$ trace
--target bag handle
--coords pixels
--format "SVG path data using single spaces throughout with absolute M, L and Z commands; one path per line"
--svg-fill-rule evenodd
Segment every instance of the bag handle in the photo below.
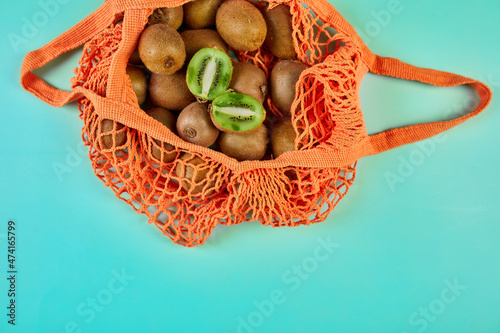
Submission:
M 64 53 L 74 49 L 86 42 L 112 23 L 115 17 L 115 9 L 112 1 L 106 1 L 99 8 L 73 27 L 55 39 L 39 49 L 28 53 L 23 61 L 21 72 L 21 84 L 24 89 L 32 93 L 37 97 L 49 104 L 53 106 L 60 107 L 79 98 L 81 94 L 73 92 L 61 90 L 53 87 L 34 74 L 32 71 L 43 66 Z
M 467 114 L 455 119 L 416 124 L 387 130 L 383 132 L 368 136 L 370 145 L 365 145 L 363 156 L 376 154 L 407 144 L 426 139 L 452 128 L 477 115 L 485 109 L 491 101 L 492 93 L 488 86 L 481 82 L 455 74 L 431 69 L 417 67 L 403 62 L 394 58 L 382 57 L 374 54 L 370 54 L 371 58 L 367 63 L 370 71 L 376 74 L 384 75 L 403 79 L 416 81 L 442 87 L 449 87 L 467 84 L 474 88 L 480 97 L 480 101 L 476 108 Z

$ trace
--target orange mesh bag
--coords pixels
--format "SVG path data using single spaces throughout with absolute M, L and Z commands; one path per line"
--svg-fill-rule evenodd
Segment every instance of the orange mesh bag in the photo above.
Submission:
M 175 7 L 188 2 L 181 0 L 108 0 L 90 16 L 42 48 L 27 54 L 22 67 L 21 82 L 24 88 L 49 104 L 58 107 L 77 100 L 83 124 L 82 136 L 96 175 L 122 199 L 131 205 L 137 212 L 142 213 L 175 243 L 190 247 L 203 244 L 217 224 L 231 225 L 254 220 L 273 227 L 306 225 L 323 221 L 345 195 L 354 181 L 357 159 L 430 137 L 457 125 L 478 114 L 486 108 L 491 98 L 491 91 L 483 83 L 454 74 L 415 67 L 392 58 L 381 57 L 372 53 L 344 18 L 326 0 L 268 0 L 271 7 L 281 3 L 289 5 L 293 19 L 293 38 L 298 59 L 308 65 L 296 85 L 296 98 L 292 106 L 292 121 L 297 137 L 295 143 L 296 151 L 286 153 L 274 159 L 268 154 L 264 160 L 239 162 L 219 152 L 183 141 L 159 122 L 148 116 L 139 106 L 126 72 L 127 62 L 153 9 L 160 7 Z M 361 80 L 368 71 L 379 74 L 445 87 L 468 84 L 477 91 L 481 101 L 474 110 L 459 118 L 392 129 L 373 135 L 367 135 L 360 106 L 359 93 Z M 84 50 L 70 91 L 58 90 L 31 73 L 60 55 L 85 43 Z M 236 52 L 240 61 L 254 63 L 268 74 L 278 60 L 264 46 L 254 52 Z M 264 104 L 273 118 L 281 116 L 268 96 Z M 124 22 L 115 25 L 116 19 L 122 17 Z

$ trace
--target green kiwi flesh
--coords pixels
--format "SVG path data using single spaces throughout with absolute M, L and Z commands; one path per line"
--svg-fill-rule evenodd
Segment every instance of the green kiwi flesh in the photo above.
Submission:
M 295 91 L 297 82 L 301 74 L 307 67 L 306 65 L 299 61 L 286 60 L 282 60 L 275 65 L 270 74 L 270 93 L 272 102 L 283 114 L 287 115 L 291 114 L 291 107 L 295 99 Z
M 212 145 L 216 141 L 220 131 L 216 128 L 212 122 L 205 103 L 194 102 L 186 107 L 179 115 L 176 126 L 178 134 L 185 141 L 205 147 Z
M 272 54 L 281 59 L 291 59 L 296 58 L 296 54 L 293 39 L 292 17 L 289 6 L 281 4 L 273 8 L 265 11 L 264 15 L 267 27 L 267 34 L 265 44 Z
M 137 67 L 130 65 L 126 66 L 126 72 L 129 77 L 133 90 L 137 98 L 139 105 L 143 104 L 146 100 L 148 87 L 146 74 L 143 70 Z
M 196 98 L 190 91 L 187 86 L 186 79 L 186 73 L 184 70 L 180 70 L 170 75 L 151 74 L 149 85 L 149 94 L 151 102 L 155 105 L 166 109 L 178 111 L 182 110 L 187 106 L 196 100 Z
M 216 27 L 218 32 L 228 45 L 237 50 L 244 51 L 255 51 L 263 44 L 267 33 L 267 27 L 263 16 L 256 6 L 245 0 L 228 0 L 223 2 L 216 14 Z
M 201 100 L 212 100 L 227 91 L 232 75 L 232 67 L 231 60 L 227 54 L 220 50 L 209 48 L 203 48 L 194 55 L 188 66 L 186 80 L 190 92 Z
M 174 8 L 163 7 L 155 9 L 148 19 L 148 23 L 151 25 L 158 24 L 166 24 L 177 30 L 182 24 L 183 20 L 184 13 L 183 6 L 173 7 Z
M 261 124 L 256 130 L 244 133 L 230 133 L 222 132 L 218 140 L 218 145 L 223 153 L 240 161 L 249 160 L 261 160 L 266 153 L 268 140 L 268 131 L 265 125 Z
M 252 64 L 240 62 L 233 62 L 233 72 L 229 88 L 233 89 L 236 92 L 248 95 L 255 98 L 263 105 L 264 100 L 268 90 L 267 79 L 263 70 Z
M 168 163 L 173 161 L 178 154 L 175 152 L 169 152 L 175 149 L 171 144 L 157 140 L 158 139 L 153 139 L 155 144 L 151 143 L 150 142 L 151 152 L 155 159 L 164 163 Z M 146 111 L 147 114 L 164 125 L 171 131 L 175 134 L 175 130 L 176 118 L 174 114 L 168 110 L 162 108 L 156 107 Z M 161 147 L 162 149 L 158 148 Z
M 223 0 L 197 0 L 186 3 L 184 6 L 184 17 L 186 25 L 192 29 L 201 29 L 210 27 L 215 24 L 215 19 L 216 13 L 219 7 Z
M 185 60 L 186 54 L 184 43 L 179 33 L 173 28 L 165 24 L 154 24 L 144 29 L 139 40 L 138 47 L 139 55 L 144 65 L 152 72 L 158 74 L 173 74 L 183 66 Z
M 212 103 L 210 113 L 214 125 L 222 131 L 227 132 L 245 132 L 254 130 L 260 125 L 261 125 L 266 116 L 266 112 L 261 103 L 251 96 L 237 93 L 227 93 L 216 98 Z

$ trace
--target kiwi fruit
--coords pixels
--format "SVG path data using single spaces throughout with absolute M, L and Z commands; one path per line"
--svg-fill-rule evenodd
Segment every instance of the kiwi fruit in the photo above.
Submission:
M 262 105 L 268 89 L 266 76 L 263 70 L 254 65 L 249 63 L 235 62 L 233 65 L 233 72 L 229 87 L 230 88 L 239 93 L 248 95 L 258 100 Z
M 186 3 L 184 6 L 184 19 L 187 26 L 192 29 L 201 29 L 210 27 L 215 24 L 215 19 L 216 13 L 219 7 L 223 0 L 197 0 Z
M 186 73 L 184 70 L 180 70 L 170 75 L 151 74 L 149 82 L 149 94 L 151 102 L 155 105 L 166 109 L 180 111 L 197 99 L 195 97 L 189 90 L 186 81 Z
M 176 30 L 182 25 L 184 13 L 183 6 L 180 6 L 171 8 L 163 7 L 155 9 L 148 19 L 148 23 L 151 25 L 158 24 L 166 24 Z
M 102 149 L 110 149 L 115 148 L 121 146 L 125 144 L 127 140 L 127 134 L 125 130 L 119 131 L 125 126 L 122 124 L 109 119 L 103 119 L 100 124 L 100 133 L 105 135 L 99 135 L 99 144 Z M 115 135 L 110 133 L 116 131 Z
M 230 133 L 222 132 L 217 141 L 220 148 L 221 152 L 240 161 L 249 160 L 261 160 L 266 153 L 268 140 L 268 131 L 265 125 L 261 124 L 257 129 L 251 132 L 241 133 Z
M 143 70 L 137 67 L 130 65 L 126 66 L 126 72 L 129 77 L 133 90 L 137 98 L 139 106 L 145 102 L 147 95 L 147 88 L 148 88 L 146 75 Z
M 276 158 L 286 152 L 295 150 L 295 142 L 297 135 L 292 124 L 291 117 L 285 117 L 276 122 L 275 122 L 271 128 L 271 145 L 273 157 Z
M 261 103 L 251 96 L 237 93 L 227 93 L 216 98 L 212 103 L 210 107 L 210 115 L 215 126 L 225 132 L 239 132 L 239 133 L 251 131 L 257 129 L 259 125 L 261 125 L 266 116 L 266 112 Z
M 213 48 L 222 51 L 227 54 L 228 52 L 227 46 L 223 39 L 220 36 L 217 31 L 210 29 L 200 29 L 196 30 L 186 30 L 181 33 L 181 36 L 184 42 L 186 50 L 186 61 L 190 61 L 193 56 L 200 50 L 204 48 Z
M 228 0 L 223 2 L 216 14 L 216 27 L 218 32 L 228 45 L 237 50 L 242 51 L 255 51 L 262 45 L 266 37 L 267 31 L 266 23 L 262 14 L 253 4 L 245 0 Z
M 201 101 L 212 100 L 218 96 L 226 92 L 228 88 L 232 73 L 232 67 L 231 60 L 227 54 L 222 51 L 210 48 L 203 48 L 195 54 L 189 63 L 186 76 L 186 80 L 188 87 L 192 94 L 196 96 Z
M 183 66 L 185 60 L 186 54 L 184 43 L 179 33 L 173 28 L 165 24 L 155 24 L 144 29 L 139 40 L 138 46 L 139 56 L 146 67 L 152 72 L 156 74 L 172 74 L 178 70 Z
M 206 163 L 202 158 L 189 153 L 183 153 L 180 157 L 175 167 L 174 171 L 176 176 L 181 178 L 180 183 L 182 187 L 192 195 L 196 195 L 202 192 L 204 188 L 210 188 L 214 186 L 214 182 L 213 180 L 208 183 L 208 178 L 215 172 L 209 167 L 197 169 L 197 167 Z
M 295 99 L 295 94 L 296 84 L 301 74 L 307 67 L 306 65 L 299 61 L 287 60 L 282 60 L 275 65 L 270 74 L 270 91 L 271 99 L 274 104 L 283 114 L 287 115 L 291 114 L 291 108 L 292 104 Z
M 175 152 L 169 152 L 175 149 L 171 144 L 157 140 L 158 139 L 153 139 L 156 144 L 150 143 L 151 151 L 152 154 L 155 159 L 164 163 L 168 163 L 173 161 L 178 154 Z M 170 111 L 163 108 L 156 107 L 146 111 L 147 114 L 164 125 L 171 131 L 175 134 L 175 129 L 176 119 L 175 115 Z M 156 146 L 162 147 L 166 152 L 161 152 L 163 151 Z
M 195 102 L 186 107 L 179 115 L 176 126 L 178 134 L 185 141 L 205 147 L 212 145 L 216 140 L 220 131 L 214 125 L 211 120 L 206 104 Z
M 138 48 L 136 47 L 130 56 L 128 62 L 130 64 L 137 65 L 141 65 L 142 63 L 142 61 L 139 55 Z
M 283 59 L 292 59 L 296 58 L 296 54 L 293 39 L 292 17 L 289 6 L 281 4 L 264 12 L 264 16 L 267 27 L 267 35 L 264 43 L 274 56 Z

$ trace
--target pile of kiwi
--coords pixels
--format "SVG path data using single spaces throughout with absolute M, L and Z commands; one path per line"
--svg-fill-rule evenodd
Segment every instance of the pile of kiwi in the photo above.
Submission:
M 159 8 L 153 11 L 133 53 L 129 60 L 127 72 L 139 104 L 146 113 L 167 127 L 185 141 L 217 150 L 239 161 L 275 158 L 286 152 L 295 150 L 296 131 L 292 125 L 291 109 L 295 96 L 295 85 L 306 65 L 296 59 L 290 7 L 281 4 L 270 9 L 266 6 L 255 4 L 246 0 L 196 0 L 175 8 Z M 261 48 L 275 56 L 275 64 L 269 74 L 254 64 L 239 62 L 235 54 L 239 51 L 254 52 Z M 163 163 L 172 162 L 176 157 L 173 146 L 151 139 L 151 151 L 154 158 Z M 268 97 L 283 116 L 279 117 L 267 113 L 263 105 Z M 123 138 L 106 137 L 105 149 Z M 179 170 L 180 176 L 190 170 Z M 106 122 L 102 128 L 110 127 Z M 179 156 L 184 160 L 190 156 Z

